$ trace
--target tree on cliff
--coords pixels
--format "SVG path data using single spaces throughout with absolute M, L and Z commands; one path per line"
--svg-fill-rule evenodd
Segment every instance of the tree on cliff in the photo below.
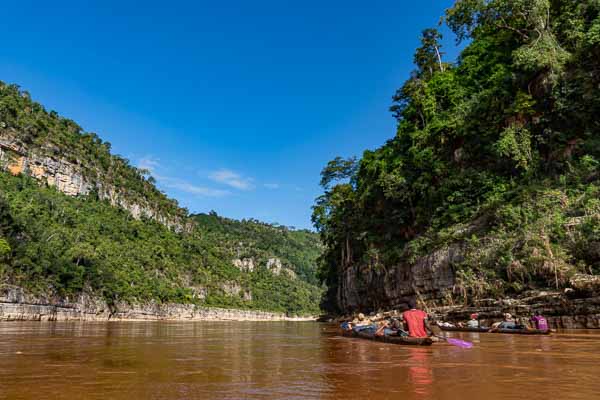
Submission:
M 600 159 L 599 123 L 600 107 L 600 5 L 597 1 L 540 0 L 457 0 L 443 18 L 459 41 L 470 41 L 454 65 L 442 63 L 438 31 L 425 30 L 414 58 L 416 70 L 394 96 L 391 110 L 398 122 L 396 135 L 378 150 L 365 152 L 354 173 L 346 178 L 351 182 L 325 188 L 325 194 L 317 199 L 313 218 L 327 248 L 321 260 L 322 277 L 334 286 L 342 268 L 350 263 L 391 266 L 412 260 L 435 246 L 465 238 L 454 232 L 462 232 L 477 219 L 480 232 L 473 232 L 473 240 L 492 234 L 503 238 L 497 243 L 516 244 L 503 250 L 497 249 L 478 266 L 456 266 L 458 277 L 470 282 L 493 282 L 482 286 L 498 293 L 523 290 L 529 286 L 564 280 L 570 273 L 600 266 L 600 260 L 592 260 L 577 250 L 581 240 L 596 240 L 584 232 L 567 244 L 564 227 L 557 221 L 546 221 L 558 205 L 542 203 L 542 192 L 556 190 L 579 202 L 563 203 L 562 218 L 569 212 L 586 213 L 583 203 L 597 194 L 598 174 L 592 166 Z M 527 229 L 538 230 L 541 243 L 533 243 L 525 233 Z M 511 230 L 514 213 L 521 215 L 519 228 Z M 511 237 L 521 231 L 521 239 Z

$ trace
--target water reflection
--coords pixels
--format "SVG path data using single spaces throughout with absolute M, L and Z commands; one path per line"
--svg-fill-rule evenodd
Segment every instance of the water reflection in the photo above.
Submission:
M 409 373 L 409 385 L 412 386 L 416 399 L 426 399 L 430 397 L 431 393 L 431 389 L 433 382 L 433 374 L 430 363 L 430 359 L 431 355 L 423 349 L 419 348 L 410 348 L 406 350 L 410 354 L 409 359 L 409 365 L 408 369 Z

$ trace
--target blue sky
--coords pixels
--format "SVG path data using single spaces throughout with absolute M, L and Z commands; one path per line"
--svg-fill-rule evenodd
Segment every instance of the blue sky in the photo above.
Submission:
M 380 146 L 395 134 L 395 122 L 388 111 L 393 94 L 413 70 L 412 56 L 422 29 L 435 25 L 452 0 L 390 1 L 209 1 L 129 2 L 125 1 L 47 2 L 21 0 L 3 2 L 1 31 L 0 80 L 20 85 L 46 106 L 78 122 L 85 130 L 95 132 L 113 144 L 113 151 L 130 159 L 133 164 L 151 169 L 161 189 L 193 212 L 214 211 L 231 218 L 252 218 L 304 228 L 310 227 L 310 207 L 321 191 L 318 185 L 320 169 L 333 157 L 359 155 L 365 150 Z M 446 49 L 449 61 L 456 55 L 451 36 L 446 35 Z

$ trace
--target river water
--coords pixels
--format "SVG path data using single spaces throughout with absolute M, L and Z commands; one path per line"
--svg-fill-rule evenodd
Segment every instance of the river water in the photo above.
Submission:
M 600 399 L 600 333 L 581 331 L 566 332 L 549 337 L 488 334 L 453 334 L 476 344 L 472 350 L 466 350 L 438 343 L 428 348 L 384 344 L 340 337 L 333 326 L 319 323 L 184 322 L 29 323 L 0 322 L 0 399 L 274 399 L 472 399 Z

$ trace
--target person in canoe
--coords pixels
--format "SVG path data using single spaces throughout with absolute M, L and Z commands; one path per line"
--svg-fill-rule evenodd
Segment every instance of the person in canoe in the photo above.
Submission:
M 349 320 L 344 322 L 340 325 L 341 329 L 345 331 L 351 331 L 353 330 L 357 332 L 367 328 L 371 327 L 371 321 L 365 317 L 364 313 L 359 313 L 353 320 Z
M 409 307 L 409 310 L 405 311 L 402 315 L 405 325 L 408 331 L 410 337 L 422 338 L 429 337 L 431 330 L 428 321 L 428 317 L 427 313 L 417 308 L 415 299 L 410 299 L 408 303 Z
M 492 326 L 492 329 L 516 329 L 517 327 L 516 323 L 511 314 L 509 313 L 505 313 L 503 317 L 503 321 L 494 323 Z
M 531 326 L 530 321 L 529 319 L 525 317 L 520 317 L 522 318 L 517 318 L 516 323 L 516 329 L 528 330 L 532 329 Z
M 466 323 L 466 327 L 469 328 L 478 328 L 480 327 L 480 323 L 478 319 L 479 315 L 476 313 L 474 313 L 470 315 L 470 320 Z
M 405 329 L 405 325 L 401 316 L 399 317 L 401 318 L 392 318 L 391 323 L 391 329 L 395 330 L 402 334 L 406 335 Z
M 531 319 L 531 322 L 534 328 L 539 330 L 542 331 L 548 331 L 549 329 L 547 321 L 545 317 L 543 317 L 539 311 L 536 311 Z
M 407 336 L 407 334 L 404 330 L 404 324 L 399 320 L 395 318 L 389 318 L 389 317 L 379 323 L 379 327 L 375 333 L 376 336 Z
M 383 320 L 378 323 L 378 327 L 375 333 L 376 336 L 385 336 L 396 335 L 398 331 L 396 331 L 391 328 L 391 324 L 389 320 L 385 319 L 386 320 Z
M 373 334 L 377 330 L 378 326 L 369 319 L 365 317 L 364 313 L 359 313 L 356 319 L 352 321 L 352 329 L 356 332 L 366 332 L 371 331 Z

